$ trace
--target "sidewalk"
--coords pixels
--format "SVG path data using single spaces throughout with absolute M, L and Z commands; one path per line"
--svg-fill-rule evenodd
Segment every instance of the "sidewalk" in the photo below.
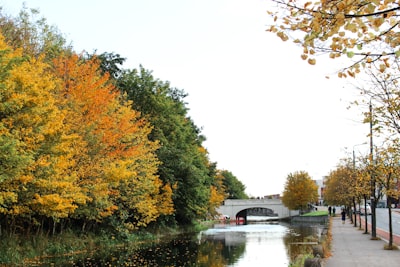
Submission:
M 383 240 L 370 240 L 371 236 L 370 234 L 364 234 L 364 230 L 359 230 L 359 227 L 354 227 L 348 218 L 343 225 L 340 216 L 332 218 L 331 222 L 332 224 L 332 239 L 331 256 L 328 258 L 323 260 L 323 267 L 355 267 L 360 266 L 364 267 L 387 266 L 400 266 L 400 250 L 384 250 L 384 245 L 387 243 Z

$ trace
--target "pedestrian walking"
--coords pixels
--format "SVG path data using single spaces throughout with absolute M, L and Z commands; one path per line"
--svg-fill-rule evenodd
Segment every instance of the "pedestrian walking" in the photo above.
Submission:
M 328 210 L 329 216 L 331 216 L 332 212 L 332 207 L 330 206 L 329 205 Z
M 342 209 L 341 214 L 342 224 L 345 224 L 346 213 L 344 209 Z
M 336 208 L 334 207 L 333 206 L 332 212 L 333 212 L 332 216 L 335 217 Z

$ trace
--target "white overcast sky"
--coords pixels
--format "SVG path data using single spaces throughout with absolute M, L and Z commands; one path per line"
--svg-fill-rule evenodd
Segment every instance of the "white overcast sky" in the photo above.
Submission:
M 296 171 L 307 171 L 313 179 L 320 179 L 334 169 L 340 158 L 351 155 L 354 145 L 368 141 L 368 126 L 361 123 L 361 109 L 347 109 L 349 102 L 356 99 L 358 93 L 350 83 L 355 82 L 336 79 L 334 73 L 338 68 L 338 63 L 331 59 L 317 58 L 317 66 L 311 66 L 300 59 L 301 49 L 291 42 L 283 42 L 271 33 L 266 31 L 269 18 L 266 11 L 270 0 L 61 0 L 0 0 L 4 14 L 16 15 L 21 9 L 23 1 L 30 8 L 38 8 L 49 24 L 54 25 L 72 42 L 76 51 L 115 52 L 128 59 L 123 68 L 136 68 L 141 64 L 144 68 L 152 71 L 155 78 L 170 82 L 172 86 L 183 90 L 189 94 L 186 100 L 190 115 L 197 126 L 202 127 L 207 140 L 204 145 L 209 151 L 211 161 L 217 162 L 218 168 L 231 171 L 247 187 L 246 192 L 252 196 L 282 193 L 287 175 Z M 359 146 L 355 148 L 366 154 L 367 147 Z M 331 79 L 326 79 L 325 75 L 331 75 Z

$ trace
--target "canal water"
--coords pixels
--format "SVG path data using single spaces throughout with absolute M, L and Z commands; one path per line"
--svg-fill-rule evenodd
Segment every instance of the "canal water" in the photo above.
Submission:
M 200 233 L 179 235 L 168 239 L 164 239 L 141 248 L 133 248 L 127 247 L 115 249 L 114 251 L 99 251 L 82 259 L 67 257 L 56 259 L 51 259 L 44 265 L 65 266 L 180 266 L 198 266 L 202 267 L 221 266 L 241 267 L 256 266 L 289 266 L 291 259 L 294 259 L 301 249 L 298 244 L 310 239 L 317 240 L 323 228 L 312 226 L 295 226 L 281 223 L 256 222 L 246 225 L 239 225 L 227 223 L 214 225 L 214 227 Z

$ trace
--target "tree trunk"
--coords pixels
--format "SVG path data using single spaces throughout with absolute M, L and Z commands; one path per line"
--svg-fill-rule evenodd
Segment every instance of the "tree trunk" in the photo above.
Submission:
M 354 210 L 353 208 L 354 214 L 354 227 L 357 227 L 357 217 L 356 202 L 355 197 L 353 197 L 353 204 Z
M 359 221 L 359 229 L 360 231 L 362 227 L 361 222 L 361 215 L 359 214 L 358 213 L 359 217 L 358 215 Z M 360 208 L 361 204 L 361 200 L 359 200 L 358 205 Z
M 392 249 L 393 243 L 393 237 L 392 222 L 391 203 L 391 198 L 388 198 L 388 209 L 389 215 L 388 213 L 389 217 L 389 249 Z
M 11 220 L 10 229 L 11 227 L 10 236 L 11 236 L 15 235 L 16 231 L 16 223 L 15 216 L 11 216 Z
M 367 217 L 368 213 L 367 215 L 367 204 L 366 200 L 367 198 L 365 194 L 364 196 L 364 207 L 365 223 L 365 230 L 364 234 L 368 234 L 368 224 L 367 219 L 368 221 Z
M 56 226 L 56 221 L 53 217 L 53 225 L 52 229 L 53 227 L 52 232 L 52 236 L 56 235 L 55 234 Z
M 82 233 L 84 233 L 85 232 L 86 222 L 85 220 L 82 225 Z

